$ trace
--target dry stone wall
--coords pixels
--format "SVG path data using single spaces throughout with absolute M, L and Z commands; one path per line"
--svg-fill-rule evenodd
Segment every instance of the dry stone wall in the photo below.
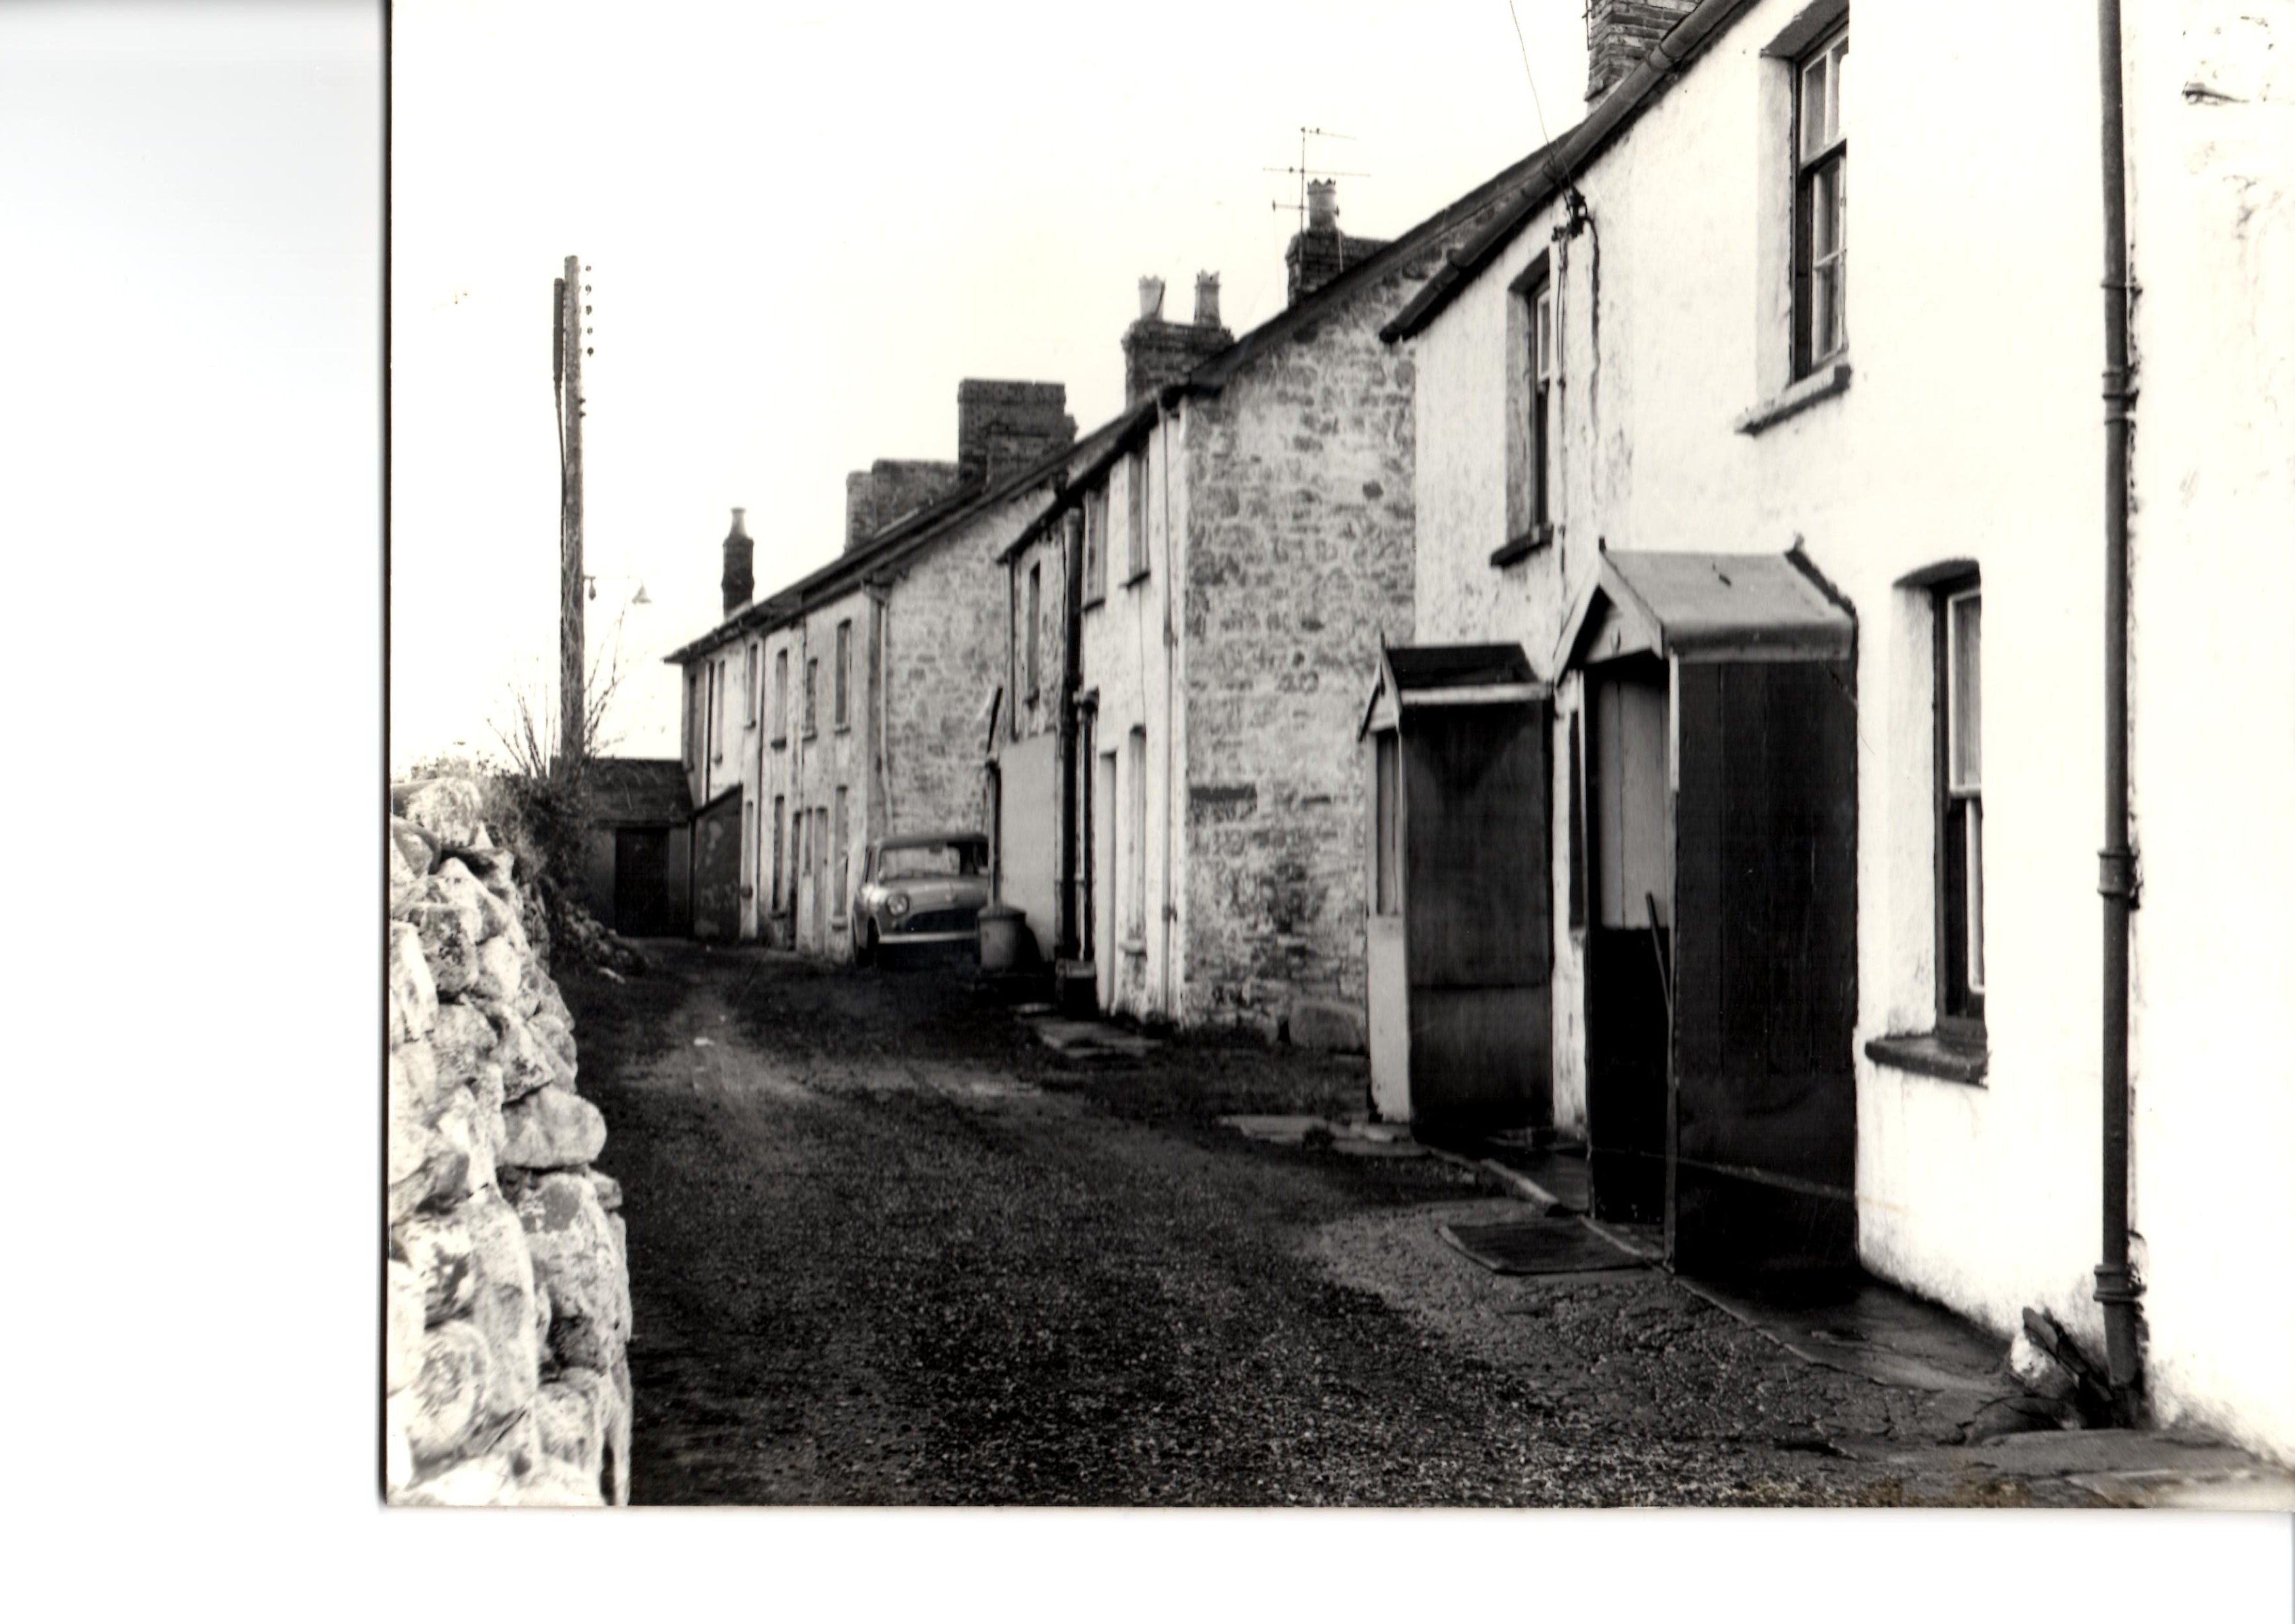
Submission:
M 512 854 L 490 838 L 472 781 L 445 778 L 396 791 L 388 845 L 387 1223 L 385 1370 L 386 1495 L 396 1505 L 626 1505 L 631 1396 L 625 1350 L 632 1326 L 619 1187 L 592 1166 L 607 1138 L 603 1117 L 576 1089 L 576 1049 L 570 1015 L 534 944 Z

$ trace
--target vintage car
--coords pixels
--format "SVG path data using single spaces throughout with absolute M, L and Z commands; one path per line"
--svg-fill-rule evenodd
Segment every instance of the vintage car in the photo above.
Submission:
M 976 950 L 977 915 L 990 899 L 986 836 L 974 832 L 932 832 L 887 836 L 871 845 L 853 904 L 853 939 L 862 963 Z

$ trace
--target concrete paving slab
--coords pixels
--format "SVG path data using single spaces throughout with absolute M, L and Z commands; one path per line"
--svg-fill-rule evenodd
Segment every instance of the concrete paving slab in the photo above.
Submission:
M 1828 1302 L 1801 1302 L 1682 1277 L 1681 1285 L 1752 1327 L 1803 1359 L 1891 1386 L 1976 1395 L 2004 1395 L 2013 1390 L 2003 1370 L 2002 1345 L 1948 1311 L 1868 1277 Z
M 1237 1114 L 1218 1118 L 1221 1124 L 1236 1130 L 1248 1138 L 1266 1142 L 1290 1145 L 1301 1144 L 1311 1130 L 1319 1128 L 1329 1131 L 1329 1125 L 1322 1118 L 1311 1115 L 1270 1115 Z
M 1152 1053 L 1160 1047 L 1156 1041 L 1105 1023 L 1051 1016 L 1029 1017 L 1028 1024 L 1042 1042 L 1057 1051 L 1080 1059 L 1114 1054 L 1137 1058 Z

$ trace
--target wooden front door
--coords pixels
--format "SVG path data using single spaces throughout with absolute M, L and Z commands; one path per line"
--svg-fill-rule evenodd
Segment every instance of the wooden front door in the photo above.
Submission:
M 666 828 L 624 828 L 615 831 L 614 928 L 625 936 L 659 936 L 669 933 L 668 832 Z
M 1669 1023 L 1667 979 L 1673 904 L 1671 809 L 1668 777 L 1670 714 L 1666 665 L 1646 654 L 1589 667 L 1585 679 L 1587 836 L 1587 1119 L 1591 1204 L 1596 1217 L 1654 1223 L 1664 1212 Z
M 1856 1002 L 1856 718 L 1852 660 L 1679 662 L 1675 861 L 1673 1175 L 1667 1221 L 1669 1258 L 1681 1270 L 1714 1275 L 1847 1267 L 1856 1262 L 1854 1073 L 1851 1049 Z
M 1404 918 L 1410 1113 L 1416 1137 L 1436 1138 L 1551 1123 L 1551 930 L 1547 706 L 1541 702 L 1422 706 L 1407 712 L 1400 728 Z

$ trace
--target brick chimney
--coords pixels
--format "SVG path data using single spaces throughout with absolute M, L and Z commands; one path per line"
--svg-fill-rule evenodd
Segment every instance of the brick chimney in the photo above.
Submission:
M 1194 319 L 1186 322 L 1167 322 L 1161 314 L 1164 282 L 1159 277 L 1143 277 L 1140 282 L 1140 317 L 1123 333 L 1122 344 L 1125 357 L 1125 405 L 1136 405 L 1164 386 L 1179 380 L 1234 342 L 1233 335 L 1221 322 L 1218 303 L 1218 274 L 1207 272 L 1198 273 Z
M 1638 66 L 1681 19 L 1695 9 L 1698 0 L 1589 0 L 1587 12 L 1589 76 L 1586 96 L 1589 110 L 1600 102 L 1615 84 Z
M 724 616 L 728 618 L 751 601 L 754 595 L 754 541 L 745 533 L 745 508 L 733 507 L 731 528 L 723 544 L 723 571 L 721 581 Z
M 845 551 L 851 551 L 896 520 L 941 498 L 955 488 L 962 475 L 956 462 L 917 460 L 878 460 L 867 469 L 849 473 L 846 477 L 846 512 Z
M 1288 286 L 1287 303 L 1294 305 L 1388 245 L 1386 240 L 1348 237 L 1339 231 L 1335 182 L 1328 179 L 1309 182 L 1307 228 L 1295 235 L 1286 251 Z
M 958 464 L 967 478 L 978 477 L 991 486 L 1074 444 L 1075 420 L 1066 412 L 1064 384 L 967 379 L 959 387 Z

